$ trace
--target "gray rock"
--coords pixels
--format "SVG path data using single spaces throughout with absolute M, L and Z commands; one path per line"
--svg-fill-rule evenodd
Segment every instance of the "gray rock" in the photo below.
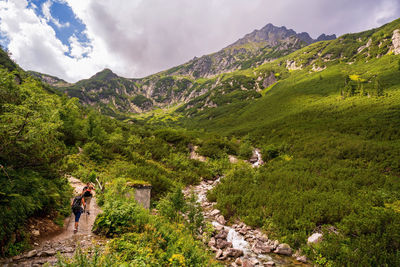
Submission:
M 42 251 L 38 253 L 39 258 L 40 257 L 45 256 L 52 256 L 56 254 L 56 251 L 54 250 L 44 250 L 46 251 Z
M 35 229 L 31 231 L 32 235 L 36 237 L 40 236 L 40 231 Z
M 323 235 L 320 233 L 316 233 L 312 234 L 309 238 L 308 236 L 307 243 L 310 244 L 316 244 L 320 242 L 321 240 L 322 242 Z
M 216 247 L 219 249 L 224 249 L 230 247 L 232 247 L 232 243 L 221 239 L 218 239 L 217 242 Z
M 223 253 L 222 249 L 219 249 L 216 253 L 215 259 L 216 257 L 216 259 L 220 259 L 220 257 L 221 257 Z
M 216 220 L 219 224 L 224 225 L 226 224 L 226 221 L 223 215 L 220 215 L 216 217 Z
M 33 257 L 37 255 L 37 250 L 34 249 L 34 250 L 29 251 L 26 255 L 27 258 L 29 258 Z
M 396 55 L 400 54 L 400 31 L 399 29 L 395 29 L 397 30 L 394 30 L 392 38 L 393 49 L 393 53 Z
M 288 244 L 283 243 L 278 246 L 274 252 L 278 254 L 287 255 L 289 256 L 292 255 L 292 250 Z
M 237 258 L 243 256 L 244 254 L 242 250 L 232 248 L 228 248 L 226 252 L 226 255 L 229 257 Z
M 272 251 L 273 247 L 269 246 L 264 243 L 260 241 L 256 241 L 253 246 L 252 249 L 256 254 L 261 254 L 270 253 Z
M 228 232 L 226 231 L 222 231 L 218 233 L 215 237 L 215 239 L 226 239 L 228 235 Z
M 220 210 L 216 209 L 210 212 L 210 216 L 215 216 L 220 214 Z
M 208 246 L 211 247 L 216 245 L 216 240 L 213 236 L 208 243 Z
M 300 256 L 296 258 L 296 260 L 303 263 L 307 263 L 307 257 L 305 256 Z

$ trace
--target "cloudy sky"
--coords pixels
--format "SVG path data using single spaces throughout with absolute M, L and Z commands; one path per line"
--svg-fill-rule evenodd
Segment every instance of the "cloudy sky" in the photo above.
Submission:
M 291 28 L 298 32 L 306 31 L 315 38 L 322 33 L 339 35 L 350 32 L 356 32 L 376 27 L 400 17 L 400 0 L 233 0 L 7 0 L 0 0 L 0 44 L 11 52 L 13 59 L 25 69 L 48 73 L 72 82 L 88 77 L 105 68 L 109 68 L 123 77 L 142 77 L 183 63 L 194 57 L 217 51 L 255 29 L 261 28 L 268 23 Z

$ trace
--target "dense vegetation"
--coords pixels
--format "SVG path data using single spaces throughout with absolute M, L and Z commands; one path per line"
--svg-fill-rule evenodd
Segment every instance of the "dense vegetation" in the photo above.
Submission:
M 357 56 L 357 47 L 353 46 L 355 53 L 349 64 L 333 57 L 324 71 L 311 72 L 312 65 L 304 65 L 302 70 L 288 72 L 277 62 L 267 64 L 251 72 L 242 72 L 255 79 L 265 71 L 279 73 L 279 81 L 260 98 L 254 101 L 237 103 L 199 110 L 190 106 L 179 110 L 192 115 L 191 120 L 181 120 L 183 126 L 196 129 L 205 129 L 238 138 L 246 136 L 254 146 L 260 147 L 266 164 L 257 170 L 241 165 L 230 171 L 220 185 L 214 189 L 209 198 L 217 201 L 219 209 L 232 221 L 238 217 L 251 225 L 261 227 L 271 235 L 300 248 L 312 258 L 321 264 L 340 266 L 347 265 L 361 265 L 370 266 L 383 265 L 396 266 L 400 264 L 400 246 L 399 242 L 400 222 L 399 206 L 400 194 L 400 126 L 400 109 L 398 104 L 400 100 L 400 73 L 398 67 L 399 57 L 391 54 L 370 58 Z M 346 48 L 342 42 L 333 40 L 333 43 L 319 43 L 294 53 L 291 57 L 297 60 L 296 56 L 307 56 L 306 52 L 316 47 L 327 46 L 329 53 Z M 312 249 L 305 245 L 307 237 L 316 231 L 324 232 L 324 241 Z M 360 36 L 366 40 L 382 34 L 382 30 L 342 37 L 357 40 Z M 393 30 L 394 26 L 398 27 L 397 21 L 382 28 Z M 304 64 L 310 59 L 304 59 Z
M 208 196 L 231 222 L 238 218 L 250 225 L 262 228 L 271 236 L 302 250 L 315 263 L 326 266 L 360 265 L 365 266 L 400 266 L 400 81 L 399 56 L 388 53 L 393 30 L 400 27 L 398 20 L 380 28 L 361 33 L 344 35 L 336 40 L 316 43 L 261 66 L 220 75 L 210 79 L 159 75 L 142 81 L 139 86 L 106 70 L 69 88 L 72 96 L 97 101 L 110 94 L 118 106 L 128 106 L 125 96 L 118 99 L 115 89 L 138 93 L 143 87 L 154 85 L 158 103 L 168 102 L 169 98 L 196 96 L 186 103 L 159 114 L 126 119 L 126 115 L 116 120 L 79 105 L 77 99 L 57 96 L 51 88 L 32 78 L 21 70 L 5 54 L 0 54 L 4 68 L 0 69 L 0 184 L 0 243 L 2 254 L 13 255 L 27 246 L 24 223 L 27 218 L 51 213 L 62 216 L 68 203 L 69 189 L 64 174 L 69 173 L 84 181 L 100 181 L 106 189 L 98 198 L 105 212 L 96 219 L 96 233 L 112 238 L 105 253 L 91 258 L 82 253 L 72 264 L 78 264 L 82 260 L 93 265 L 109 264 L 200 265 L 214 264 L 194 236 L 207 235 L 208 227 L 203 222 L 200 209 L 194 200 L 185 202 L 180 188 L 200 181 L 225 176 Z M 158 215 L 149 214 L 127 198 L 129 182 L 138 180 L 152 183 L 152 206 L 158 210 Z M 246 163 L 229 164 L 228 154 L 245 160 L 251 157 L 253 147 L 260 147 L 265 165 L 255 170 Z M 138 94 L 130 98 L 136 105 L 143 108 L 151 106 L 151 100 Z M 323 242 L 310 246 L 305 243 L 312 232 L 323 232 Z M 118 113 L 112 105 L 102 102 L 100 110 L 109 116 Z M 209 158 L 205 162 L 189 159 L 189 153 L 197 146 L 197 153 Z M 98 87 L 100 92 L 86 95 L 80 89 Z M 251 59 L 242 62 L 245 69 L 255 63 Z

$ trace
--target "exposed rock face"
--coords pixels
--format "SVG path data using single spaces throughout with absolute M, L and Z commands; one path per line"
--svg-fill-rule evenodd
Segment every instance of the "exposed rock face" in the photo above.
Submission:
M 399 55 L 400 53 L 400 30 L 398 29 L 397 29 L 393 32 L 392 41 L 393 48 L 393 52 L 395 55 Z
M 302 68 L 302 66 L 297 66 L 295 61 L 287 60 L 286 64 L 286 68 L 290 71 L 297 70 L 301 70 Z
M 316 233 L 312 234 L 309 238 L 308 236 L 307 242 L 313 244 L 320 243 L 318 242 L 322 241 L 322 239 L 323 235 L 320 233 Z
M 266 88 L 273 84 L 277 82 L 277 80 L 274 74 L 274 73 L 271 72 L 271 73 L 268 77 L 263 80 L 263 84 L 262 84 L 264 88 Z
M 338 37 L 334 34 L 330 35 L 322 34 L 316 39 L 317 43 L 319 41 L 327 41 L 336 39 Z

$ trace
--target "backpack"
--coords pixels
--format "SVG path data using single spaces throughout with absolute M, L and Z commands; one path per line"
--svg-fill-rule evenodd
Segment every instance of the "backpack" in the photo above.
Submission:
M 76 212 L 81 211 L 82 208 L 81 207 L 82 197 L 80 196 L 76 196 L 78 197 L 75 197 L 73 201 L 72 208 L 73 212 Z
M 85 190 L 84 195 L 84 197 L 91 197 L 92 195 L 91 191 L 91 187 L 88 187 L 86 186 L 82 189 Z

